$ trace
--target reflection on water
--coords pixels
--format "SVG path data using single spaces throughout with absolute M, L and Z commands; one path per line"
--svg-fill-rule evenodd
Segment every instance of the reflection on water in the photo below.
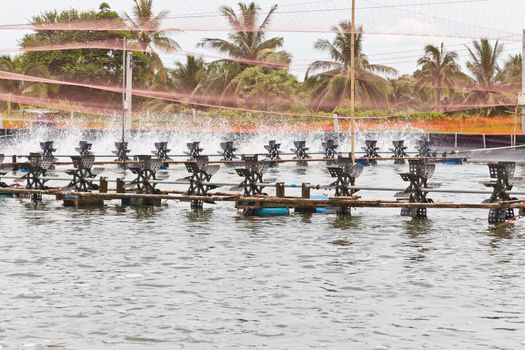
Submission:
M 308 172 L 307 171 L 309 165 L 305 165 L 304 163 L 297 163 L 297 166 L 293 168 L 292 167 L 292 172 L 296 174 L 297 175 L 304 175 Z
M 406 220 L 403 224 L 401 231 L 401 234 L 410 238 L 404 245 L 406 248 L 406 260 L 410 263 L 406 266 L 411 268 L 412 264 L 421 263 L 427 258 L 428 251 L 432 249 L 433 235 L 437 229 L 433 223 L 432 219 L 426 220 Z
M 341 230 L 348 230 L 350 231 L 359 227 L 362 222 L 361 217 L 357 215 L 356 209 L 352 209 L 352 213 L 341 213 L 335 214 L 332 223 L 332 227 Z
M 312 216 L 315 214 L 311 213 L 304 213 L 298 212 L 294 214 L 301 218 L 301 222 L 307 224 L 312 223 Z
M 21 202 L 26 209 L 31 210 L 46 210 L 48 206 L 46 202 L 40 201 L 21 201 Z
M 488 234 L 494 238 L 490 242 L 490 246 L 493 248 L 499 248 L 502 244 L 505 245 L 507 240 L 518 239 L 522 239 L 525 237 L 523 234 L 523 230 L 519 227 L 515 225 L 510 225 L 494 230 L 490 230 Z
M 184 215 L 188 221 L 189 226 L 193 223 L 207 223 L 214 224 L 211 222 L 213 215 L 214 209 L 210 208 L 203 208 L 205 209 L 195 210 L 188 209 Z
M 406 234 L 412 238 L 417 238 L 417 237 L 426 235 L 432 232 L 435 228 L 433 225 L 433 219 L 429 218 L 428 220 L 412 220 L 408 219 L 403 222 L 404 223 L 402 233 Z
M 126 211 L 128 211 L 132 213 L 134 218 L 139 220 L 155 218 L 157 214 L 161 213 L 161 212 L 167 207 L 163 205 L 158 207 L 156 206 L 136 206 L 124 207 Z

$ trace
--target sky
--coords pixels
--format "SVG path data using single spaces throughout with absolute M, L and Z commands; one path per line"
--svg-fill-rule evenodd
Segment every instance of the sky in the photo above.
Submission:
M 363 50 L 368 56 L 370 62 L 386 65 L 396 68 L 400 74 L 410 73 L 417 68 L 417 60 L 423 53 L 424 46 L 428 44 L 439 45 L 442 41 L 448 49 L 457 51 L 463 65 L 468 56 L 466 45 L 481 37 L 500 40 L 504 45 L 503 57 L 521 52 L 521 33 L 525 25 L 525 0 L 356 0 L 356 23 L 363 26 L 364 34 Z M 260 0 L 256 2 L 265 12 L 274 4 L 278 4 L 278 9 L 274 16 L 267 37 L 284 36 L 284 49 L 292 54 L 293 61 L 290 69 L 299 79 L 303 78 L 309 63 L 318 59 L 328 59 L 327 54 L 314 49 L 314 42 L 320 38 L 331 39 L 334 35 L 329 30 L 341 20 L 350 18 L 351 0 L 293 0 L 279 1 Z M 218 55 L 213 50 L 195 47 L 204 37 L 226 38 L 228 31 L 227 23 L 219 14 L 219 8 L 224 5 L 235 7 L 238 1 L 224 0 L 202 0 L 192 1 L 170 0 L 154 0 L 154 9 L 156 13 L 162 10 L 169 11 L 165 26 L 181 28 L 183 32 L 169 34 L 184 50 Z M 97 9 L 102 0 L 2 0 L 2 11 L 0 15 L 0 51 L 8 55 L 8 49 L 15 47 L 26 32 L 1 29 L 1 25 L 29 23 L 32 17 L 46 10 L 74 8 L 82 10 Z M 133 0 L 105 0 L 119 14 L 132 13 Z M 167 66 L 173 66 L 176 61 L 186 59 L 180 55 L 161 55 Z

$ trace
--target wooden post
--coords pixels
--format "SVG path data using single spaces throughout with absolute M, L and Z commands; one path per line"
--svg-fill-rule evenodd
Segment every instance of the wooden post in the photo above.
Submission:
M 12 163 L 15 164 L 17 163 L 17 157 L 18 156 L 14 155 L 12 157 Z
M 285 196 L 285 183 L 283 182 L 280 182 L 276 183 L 276 197 L 280 198 L 284 198 Z
M 117 178 L 117 180 L 116 189 L 117 193 L 125 193 L 125 183 L 124 179 L 120 178 Z
M 102 193 L 107 193 L 108 191 L 108 184 L 107 177 L 100 177 L 99 192 Z
M 310 197 L 310 184 L 308 183 L 303 183 L 302 186 L 302 198 L 307 199 L 311 198 Z

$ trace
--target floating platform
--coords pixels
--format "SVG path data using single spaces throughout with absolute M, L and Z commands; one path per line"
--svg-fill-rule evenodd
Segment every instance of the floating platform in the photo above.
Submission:
M 82 207 L 103 206 L 105 201 L 119 200 L 122 205 L 145 206 L 160 206 L 163 201 L 174 201 L 191 202 L 191 209 L 202 209 L 203 204 L 214 204 L 218 202 L 231 202 L 246 215 L 286 215 L 292 210 L 299 213 L 316 213 L 335 212 L 350 215 L 352 208 L 401 208 L 401 215 L 417 219 L 427 219 L 427 209 L 489 209 L 488 222 L 495 225 L 507 223 L 525 214 L 525 199 L 519 199 L 511 195 L 525 195 L 523 192 L 511 192 L 516 181 L 514 174 L 516 166 L 514 162 L 488 163 L 491 180 L 482 184 L 492 190 L 439 189 L 437 184 L 429 183 L 438 163 L 461 163 L 466 159 L 457 155 L 440 157 L 430 149 L 431 141 L 419 140 L 418 157 L 407 157 L 403 140 L 393 141 L 393 156 L 383 157 L 378 154 L 377 140 L 366 140 L 365 156 L 356 159 L 371 165 L 384 160 L 392 160 L 398 165 L 408 162 L 408 171 L 399 174 L 408 187 L 400 188 L 356 186 L 356 179 L 363 173 L 363 167 L 350 156 L 335 156 L 337 144 L 330 142 L 323 143 L 326 153 L 332 157 L 314 158 L 310 156 L 305 141 L 295 141 L 293 150 L 295 157 L 291 159 L 268 159 L 280 145 L 272 141 L 266 148 L 270 151 L 266 159 L 259 159 L 259 154 L 243 155 L 238 160 L 232 143 L 222 143 L 221 160 L 210 160 L 208 155 L 202 155 L 199 142 L 187 143 L 189 160 L 172 160 L 169 155 L 170 150 L 166 142 L 155 143 L 154 155 L 135 155 L 132 160 L 128 155 L 128 145 L 124 142 L 116 143 L 118 160 L 96 162 L 89 142 L 81 141 L 76 149 L 80 155 L 71 156 L 71 162 L 59 162 L 54 154 L 53 142 L 40 143 L 43 153 L 30 153 L 27 162 L 17 163 L 17 156 L 11 156 L 13 163 L 3 163 L 4 156 L 0 155 L 0 178 L 16 180 L 11 187 L 0 181 L 0 194 L 30 197 L 32 201 L 41 201 L 43 196 L 54 196 L 66 206 Z M 315 185 L 309 183 L 287 184 L 263 177 L 272 164 L 287 163 L 307 164 L 309 162 L 325 162 L 331 180 L 329 184 Z M 433 193 L 477 194 L 491 195 L 484 203 L 453 202 L 435 202 L 429 196 Z M 110 189 L 108 179 L 104 177 L 95 178 L 106 169 L 94 166 L 108 164 L 122 165 L 135 177 L 126 181 L 123 177 L 112 181 L 116 186 Z M 220 164 L 235 164 L 239 182 L 212 182 L 212 177 L 220 170 Z M 166 164 L 183 164 L 190 175 L 174 181 L 167 181 L 168 172 L 160 169 Z M 362 198 L 355 193 L 365 191 L 395 191 L 394 200 L 375 200 Z M 162 191 L 155 187 L 160 184 L 186 185 L 187 191 Z M 57 178 L 48 174 L 55 174 L 55 165 L 73 165 L 62 173 L 70 177 Z M 22 177 L 7 177 L 10 168 L 15 169 L 21 167 L 28 169 Z M 316 196 L 311 194 L 311 190 L 334 190 L 334 196 Z M 60 188 L 48 188 L 45 183 L 52 181 L 67 181 L 67 186 Z M 301 197 L 292 197 L 285 194 L 285 188 L 301 189 Z M 211 193 L 222 186 L 233 186 L 230 190 L 237 193 Z M 275 196 L 269 196 L 263 190 L 269 187 L 275 188 Z M 25 188 L 16 187 L 20 181 L 25 182 Z M 515 215 L 515 209 L 519 211 L 519 215 Z
M 55 196 L 59 199 L 63 200 L 63 205 L 66 207 L 75 207 L 79 208 L 94 207 L 99 207 L 104 206 L 104 200 L 95 198 L 83 198 L 80 196 L 73 194 L 64 195 L 58 194 Z
M 140 207 L 149 206 L 160 207 L 162 204 L 162 199 L 154 198 L 130 198 L 126 199 L 122 199 L 121 201 L 121 205 L 124 206 L 129 206 Z
M 462 208 L 467 209 L 496 209 L 500 208 L 525 209 L 525 199 L 519 200 L 504 201 L 495 203 L 449 202 L 414 203 L 396 200 L 375 200 L 346 197 L 329 197 L 325 199 L 318 199 L 295 197 L 276 197 L 272 196 L 246 197 L 234 194 L 228 195 L 210 195 L 204 196 L 169 194 L 143 194 L 110 192 L 106 193 L 90 192 L 66 192 L 59 189 L 40 190 L 26 189 L 0 188 L 0 194 L 5 195 L 24 194 L 28 198 L 33 194 L 44 196 L 53 196 L 59 200 L 78 200 L 82 201 L 93 200 L 105 201 L 112 200 L 168 200 L 184 202 L 199 201 L 210 204 L 215 204 L 219 202 L 236 202 L 238 209 L 285 208 L 293 209 L 300 208 L 343 208 L 347 207 L 360 208 L 421 208 L 454 209 Z

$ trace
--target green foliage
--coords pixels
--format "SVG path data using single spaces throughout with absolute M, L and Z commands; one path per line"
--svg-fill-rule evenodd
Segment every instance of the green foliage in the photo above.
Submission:
M 22 57 L 26 65 L 34 67 L 46 67 L 48 75 L 56 79 L 72 81 L 77 81 L 100 84 L 117 84 L 121 81 L 122 71 L 122 51 L 118 50 L 94 49 L 80 49 L 76 50 L 62 50 L 27 52 Z M 27 48 L 38 46 L 65 44 L 79 42 L 94 42 L 130 38 L 130 33 L 109 31 L 53 31 L 41 30 L 24 36 L 21 42 L 22 47 Z M 54 11 L 49 11 L 33 18 L 32 22 L 36 24 L 67 23 L 82 21 L 109 20 L 118 21 L 121 17 L 115 12 L 110 10 L 109 6 L 103 3 L 98 11 L 90 11 L 82 12 L 72 9 L 60 12 Z M 86 94 L 86 88 L 67 86 L 60 86 L 51 95 L 74 100 L 86 100 L 111 102 L 119 100 L 119 94 L 105 92 L 94 90 Z
M 175 62 L 176 67 L 169 73 L 172 80 L 172 85 L 179 91 L 190 93 L 196 90 L 200 83 L 206 79 L 207 68 L 206 64 L 202 58 L 196 58 L 192 56 L 188 56 L 185 65 L 181 62 Z
M 198 46 L 214 49 L 238 60 L 237 62 L 226 61 L 222 60 L 216 61 L 209 71 L 209 82 L 202 85 L 202 90 L 208 92 L 220 92 L 226 94 L 239 89 L 235 84 L 241 80 L 236 78 L 241 72 L 250 67 L 249 61 L 262 61 L 284 65 L 289 65 L 291 56 L 287 52 L 279 50 L 284 45 L 284 39 L 280 37 L 266 38 L 265 30 L 278 6 L 274 4 L 261 20 L 261 9 L 255 2 L 247 3 L 238 3 L 239 10 L 237 14 L 233 8 L 226 6 L 220 7 L 220 12 L 226 19 L 234 31 L 228 35 L 228 40 L 216 38 L 204 38 Z M 243 31 L 244 28 L 257 28 L 257 31 Z
M 87 75 L 91 77 L 97 82 L 113 83 L 120 75 L 122 52 L 117 50 L 83 49 L 79 50 L 72 50 L 29 52 L 24 55 L 27 62 L 34 65 L 48 67 L 50 74 L 58 78 L 79 78 Z M 42 30 L 35 33 L 25 35 L 21 42 L 21 47 L 28 48 L 35 46 L 42 46 L 72 43 L 94 42 L 129 37 L 129 33 L 98 31 L 52 31 Z M 66 23 L 82 21 L 107 20 L 116 20 L 121 19 L 115 11 L 109 11 L 109 7 L 103 7 L 99 12 L 94 11 L 80 12 L 74 9 L 65 10 L 59 13 L 55 11 L 49 11 L 33 18 L 32 23 L 37 24 Z
M 351 23 L 343 21 L 334 28 L 335 34 L 332 40 L 318 39 L 313 46 L 328 55 L 330 60 L 314 62 L 310 65 L 303 84 L 288 71 L 291 55 L 283 50 L 284 42 L 282 37 L 267 37 L 266 30 L 277 8 L 275 4 L 265 13 L 255 2 L 239 3 L 237 8 L 222 6 L 219 11 L 233 29 L 226 39 L 208 38 L 202 40 L 199 46 L 213 49 L 232 58 L 208 63 L 199 58 L 190 57 L 184 62 L 175 62 L 175 69 L 167 69 L 156 51 L 172 52 L 180 47 L 160 29 L 168 11 L 155 12 L 153 6 L 154 0 L 132 0 L 132 13 L 121 18 L 106 2 L 102 2 L 97 10 L 81 11 L 75 9 L 45 12 L 31 19 L 34 24 L 49 24 L 98 21 L 109 21 L 136 26 L 134 31 L 58 30 L 38 30 L 24 36 L 20 43 L 25 48 L 77 43 L 107 41 L 120 43 L 123 39 L 148 51 L 133 53 L 133 86 L 137 88 L 177 92 L 187 96 L 179 103 L 148 98 L 134 97 L 135 109 L 140 108 L 169 113 L 176 112 L 191 114 L 196 108 L 209 115 L 251 119 L 268 118 L 271 113 L 253 113 L 224 109 L 209 109 L 202 105 L 218 105 L 249 110 L 311 114 L 337 113 L 342 116 L 350 116 L 349 102 L 351 79 L 350 34 Z M 486 105 L 486 114 L 504 111 L 501 106 L 515 99 L 515 95 L 496 90 L 497 85 L 516 88 L 521 84 L 521 55 L 509 56 L 500 67 L 500 58 L 503 47 L 497 42 L 493 45 L 486 39 L 476 41 L 468 48 L 469 58 L 466 64 L 470 77 L 461 71 L 456 52 L 445 50 L 443 43 L 439 46 L 426 45 L 418 62 L 418 69 L 411 75 L 398 76 L 393 68 L 371 63 L 363 50 L 362 28 L 358 28 L 355 40 L 356 116 L 396 116 L 404 118 L 447 118 L 479 113 L 478 105 Z M 116 86 L 120 86 L 122 78 L 122 51 L 109 49 L 77 49 L 27 52 L 16 57 L 0 56 L 0 70 L 46 78 Z M 45 98 L 49 97 L 86 103 L 95 102 L 101 106 L 120 107 L 121 94 L 93 89 L 9 80 L 0 80 L 0 91 Z M 448 105 L 472 105 L 472 110 L 446 113 Z M 262 60 L 266 65 L 256 64 Z M 427 110 L 438 112 L 422 113 Z
M 164 87 L 168 85 L 168 73 L 157 51 L 158 50 L 169 53 L 177 51 L 180 47 L 177 42 L 167 36 L 165 32 L 160 29 L 162 22 L 170 12 L 164 10 L 155 15 L 153 9 L 153 0 L 133 0 L 134 4 L 133 11 L 133 16 L 125 15 L 127 19 L 137 29 L 131 33 L 132 41 L 149 50 L 142 57 L 144 61 L 147 61 L 146 67 L 146 79 L 142 80 L 142 87 L 160 86 Z M 152 29 L 144 30 L 143 27 L 149 27 Z
M 249 106 L 253 106 L 259 109 L 271 111 L 288 110 L 294 103 L 295 98 L 300 90 L 300 85 L 296 78 L 285 70 L 279 70 L 269 69 L 259 66 L 253 66 L 246 69 L 234 78 L 233 83 L 237 86 L 236 93 L 243 101 L 250 101 Z
M 503 45 L 496 41 L 494 45 L 491 45 L 488 39 L 484 38 L 473 42 L 473 49 L 468 48 L 469 54 L 469 59 L 466 63 L 466 66 L 476 82 L 477 88 L 470 92 L 466 99 L 466 103 L 486 105 L 485 111 L 487 116 L 492 112 L 492 106 L 496 106 L 503 101 L 501 94 L 494 91 L 494 87 L 497 83 L 501 74 L 501 70 L 498 61 L 503 50 Z
M 273 5 L 269 11 L 264 17 L 260 24 L 258 24 L 261 13 L 261 8 L 253 2 L 247 4 L 240 1 L 239 5 L 239 14 L 237 14 L 233 8 L 226 6 L 220 8 L 221 14 L 226 18 L 230 25 L 235 31 L 228 35 L 228 40 L 213 38 L 204 38 L 199 46 L 212 48 L 224 53 L 226 53 L 232 57 L 255 60 L 262 59 L 266 56 L 275 54 L 276 50 L 284 45 L 284 41 L 282 37 L 277 37 L 266 39 L 265 29 L 269 25 L 272 15 L 277 9 L 278 5 Z M 243 31 L 242 28 L 257 28 L 257 31 Z M 290 60 L 288 55 L 281 52 L 282 56 L 286 61 Z
M 517 54 L 515 55 L 510 55 L 505 62 L 503 68 L 500 73 L 498 77 L 499 81 L 504 84 L 516 87 L 519 87 L 521 83 L 522 65 L 522 54 Z
M 319 110 L 330 110 L 338 106 L 344 105 L 345 100 L 351 97 L 351 68 L 352 64 L 351 53 L 352 35 L 351 37 L 352 24 L 346 20 L 333 29 L 337 33 L 333 41 L 319 39 L 313 47 L 330 55 L 332 61 L 315 61 L 309 67 L 305 77 L 306 85 L 312 89 L 313 102 L 312 106 Z M 393 75 L 397 73 L 393 68 L 383 65 L 371 64 L 362 49 L 362 26 L 357 29 L 358 34 L 354 37 L 355 56 L 354 60 L 355 70 L 355 95 L 357 100 L 362 108 L 373 108 L 382 103 L 388 103 L 390 92 L 390 87 L 387 80 L 380 75 Z
M 47 97 L 48 92 L 57 92 L 60 86 L 41 83 L 37 83 L 20 80 L 0 80 L 0 92 L 16 95 L 24 95 L 36 97 Z M 7 56 L 0 56 L 0 70 L 23 75 L 32 75 L 46 78 L 50 77 L 47 67 L 42 65 L 34 65 L 29 62 L 24 55 L 20 56 L 13 57 Z M 16 99 L 2 104 L 2 106 L 8 110 L 12 109 L 12 104 L 15 104 Z
M 418 65 L 422 68 L 417 73 L 416 77 L 417 81 L 416 86 L 416 90 L 429 89 L 435 94 L 436 103 L 435 107 L 438 112 L 441 110 L 443 93 L 446 88 L 451 89 L 458 80 L 461 74 L 461 70 L 458 61 L 458 56 L 456 52 L 445 50 L 443 42 L 439 47 L 428 45 L 425 48 L 425 55 L 418 60 Z
M 398 116 L 403 119 L 444 119 L 448 117 L 449 116 L 445 113 L 441 112 L 421 112 L 417 113 L 401 114 Z
M 23 60 L 23 56 L 19 56 L 13 58 L 9 56 L 0 56 L 0 70 L 14 73 L 19 74 L 24 74 L 29 72 L 29 68 L 25 61 Z M 13 80 L 0 80 L 0 90 L 3 92 L 12 93 L 16 94 L 21 92 L 22 88 L 22 82 Z
M 359 110 L 355 112 L 355 115 L 359 117 L 374 116 L 378 116 L 385 117 L 390 116 L 392 115 L 391 111 L 383 109 L 372 109 L 368 110 Z M 338 116 L 347 117 L 351 116 L 351 112 L 350 108 L 343 107 L 339 107 L 335 109 L 334 109 L 332 113 L 334 113 L 338 115 Z

